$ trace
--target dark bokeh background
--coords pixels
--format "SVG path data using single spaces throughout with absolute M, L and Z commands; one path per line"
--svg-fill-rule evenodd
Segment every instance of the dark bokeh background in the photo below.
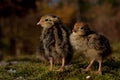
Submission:
M 11 55 L 15 56 L 16 57 L 22 54 L 35 54 L 36 52 L 37 47 L 39 44 L 39 37 L 41 33 L 41 29 L 40 26 L 36 26 L 36 24 L 39 20 L 42 15 L 49 14 L 54 14 L 60 17 L 65 25 L 70 29 L 72 29 L 73 26 L 76 21 L 84 21 L 88 22 L 91 26 L 91 28 L 100 33 L 105 35 L 110 41 L 111 43 L 118 42 L 120 41 L 120 0 L 0 0 L 0 55 L 4 54 Z

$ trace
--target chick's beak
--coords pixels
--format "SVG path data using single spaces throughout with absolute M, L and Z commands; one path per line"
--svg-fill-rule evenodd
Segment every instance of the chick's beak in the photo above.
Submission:
M 40 25 L 40 20 L 39 22 L 35 25 Z
M 77 30 L 75 29 L 73 29 L 72 32 L 77 32 Z

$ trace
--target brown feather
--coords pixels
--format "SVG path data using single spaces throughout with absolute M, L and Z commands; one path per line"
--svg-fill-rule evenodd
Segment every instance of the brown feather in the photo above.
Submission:
M 91 30 L 87 24 L 82 22 L 78 22 L 76 23 L 75 24 L 73 30 L 73 32 L 70 37 L 70 40 L 73 47 L 77 52 L 81 52 L 85 53 L 86 56 L 89 56 L 89 58 L 94 58 L 98 59 L 98 56 L 101 60 L 102 59 L 106 57 L 111 54 L 111 48 L 109 42 L 109 40 L 105 37 L 104 36 L 97 33 Z

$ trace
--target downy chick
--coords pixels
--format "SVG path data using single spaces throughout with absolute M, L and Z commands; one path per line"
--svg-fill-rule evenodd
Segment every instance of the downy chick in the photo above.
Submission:
M 64 71 L 65 65 L 65 63 L 69 63 L 72 58 L 72 50 L 69 39 L 69 35 L 68 31 L 64 25 L 63 27 L 63 24 L 59 17 L 58 17 L 54 15 L 44 15 L 46 16 L 42 16 L 40 20 L 37 24 L 37 25 L 41 25 L 42 29 L 43 28 L 41 36 L 41 41 L 42 39 L 43 46 L 45 53 L 46 58 L 48 58 L 50 62 L 50 70 L 53 70 L 53 65 L 54 61 L 60 61 L 61 59 L 62 64 L 61 68 L 57 71 Z
M 107 56 L 111 54 L 111 49 L 108 39 L 102 35 L 99 34 L 95 32 L 90 29 L 89 25 L 83 22 L 76 22 L 72 31 L 72 34 L 70 36 L 70 41 L 75 51 L 76 50 L 78 52 L 83 52 L 81 53 L 85 54 L 86 57 L 90 58 L 90 60 L 91 60 L 89 65 L 86 67 L 85 71 L 88 72 L 96 59 L 97 62 L 98 60 L 99 66 L 97 73 L 99 74 L 102 74 L 102 70 L 101 72 L 102 67 L 102 63 L 103 59 L 107 57 Z

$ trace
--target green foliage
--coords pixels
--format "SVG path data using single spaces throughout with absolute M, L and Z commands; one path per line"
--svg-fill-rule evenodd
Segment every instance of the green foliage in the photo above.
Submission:
M 103 66 L 103 75 L 98 75 L 94 74 L 94 72 L 97 68 L 98 66 L 96 64 L 93 66 L 91 71 L 89 72 L 91 73 L 86 73 L 84 72 L 84 68 L 88 65 L 87 60 L 79 59 L 73 60 L 70 66 L 66 67 L 66 70 L 64 72 L 50 71 L 49 70 L 49 64 L 47 63 L 40 62 L 39 60 L 35 59 L 35 56 L 29 57 L 31 56 L 23 56 L 25 57 L 20 57 L 17 59 L 12 58 L 6 59 L 6 62 L 10 63 L 6 65 L 0 65 L 0 80 L 86 80 L 86 76 L 91 76 L 91 80 L 118 80 L 120 79 L 119 75 L 120 77 L 120 61 L 118 60 L 112 59 L 108 59 L 104 61 Z M 61 65 L 56 65 L 54 68 L 55 70 L 59 68 L 60 66 Z M 14 61 L 16 61 L 18 62 L 13 64 Z
M 117 43 L 112 44 L 113 48 L 113 51 L 116 52 L 120 52 L 120 42 L 115 42 Z
M 115 57 L 115 60 L 120 60 L 120 42 L 116 42 L 112 44 L 112 49 L 114 53 L 112 55 L 114 59 Z

